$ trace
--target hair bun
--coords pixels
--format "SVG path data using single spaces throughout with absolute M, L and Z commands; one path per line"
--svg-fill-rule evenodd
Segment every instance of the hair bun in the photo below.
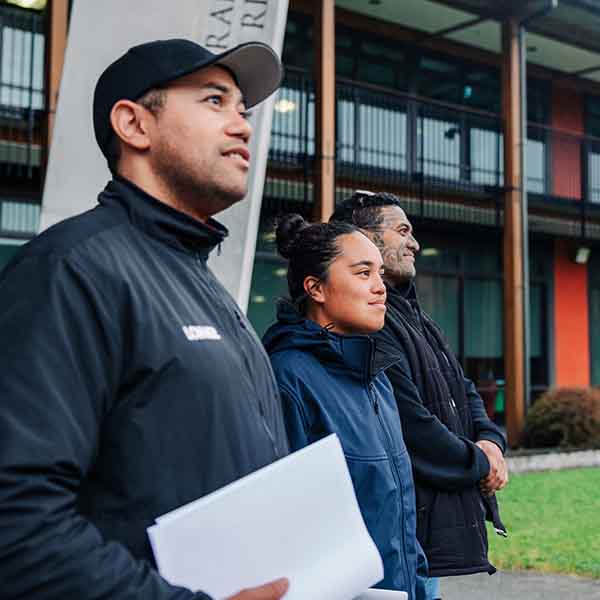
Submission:
M 300 215 L 293 213 L 281 217 L 278 221 L 276 232 L 276 242 L 278 250 L 281 256 L 288 259 L 294 252 L 295 242 L 300 232 L 310 224 Z

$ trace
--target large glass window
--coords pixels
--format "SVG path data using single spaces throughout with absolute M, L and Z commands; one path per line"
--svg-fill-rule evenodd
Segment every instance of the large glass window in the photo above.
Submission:
M 544 194 L 547 190 L 547 158 L 545 137 L 539 133 L 537 140 L 531 132 L 527 140 L 525 157 L 527 174 L 527 190 L 533 193 Z
M 379 170 L 394 171 L 407 171 L 407 117 L 405 103 L 367 91 L 348 88 L 342 86 L 339 90 L 337 105 L 337 158 L 338 164 L 354 166 L 360 165 Z
M 282 55 L 282 60 L 286 67 L 290 66 L 311 71 L 314 63 L 314 35 L 313 20 L 312 16 L 302 13 L 294 11 L 289 11 L 286 25 Z
M 38 15 L 4 7 L 2 12 L 6 13 L 0 22 L 0 104 L 7 106 L 40 110 L 44 107 L 44 48 L 43 22 Z
M 434 276 L 425 273 L 419 276 L 418 288 L 420 301 L 425 310 L 433 317 L 441 328 L 452 350 L 458 354 L 460 350 L 460 335 L 459 328 L 460 320 L 459 287 L 457 279 L 451 276 Z
M 289 72 L 286 76 L 284 83 L 278 92 L 274 107 L 272 126 L 271 141 L 269 149 L 271 161 L 291 161 L 296 160 L 300 157 L 313 156 L 315 151 L 315 101 L 314 94 L 306 77 L 299 73 Z
M 600 203 L 600 143 L 589 143 L 588 146 L 587 158 L 588 180 L 588 200 L 593 203 Z
M 503 181 L 504 165 L 504 159 L 503 136 L 499 130 L 491 128 L 482 122 L 481 125 L 477 124 L 470 129 L 470 151 L 471 181 L 478 184 L 487 185 L 494 185 L 501 186 Z
M 529 267 L 530 275 L 529 302 L 530 310 L 529 337 L 531 400 L 533 401 L 549 387 L 549 373 L 548 331 L 550 298 L 552 293 L 553 270 L 552 249 L 544 243 L 530 243 L 530 256 Z
M 425 235 L 419 236 L 422 250 L 417 260 L 417 287 L 421 305 L 441 327 L 447 340 L 462 364 L 466 375 L 473 380 L 483 399 L 488 414 L 500 422 L 504 417 L 504 406 L 501 400 L 504 380 L 503 343 L 503 315 L 502 286 L 499 242 L 494 244 L 482 239 L 479 243 L 463 244 L 454 239 Z
M 589 280 L 589 309 L 590 331 L 591 371 L 591 383 L 594 385 L 600 385 L 600 255 L 593 252 L 588 266 Z
M 258 234 L 256 251 L 248 310 L 248 317 L 259 335 L 261 337 L 276 318 L 276 307 L 278 300 L 288 296 L 287 277 L 287 262 L 277 254 L 275 240 L 275 218 L 266 212 L 262 218 Z
M 336 74 L 341 77 L 379 86 L 406 91 L 411 60 L 405 48 L 395 40 L 386 39 L 368 32 L 350 29 L 339 24 L 336 28 Z
M 587 199 L 593 203 L 600 203 L 600 97 L 594 96 L 587 96 L 585 103 L 585 133 L 592 138 L 598 138 L 586 140 L 587 166 L 588 179 L 587 183 L 588 189 Z
M 43 15 L 32 11 L 28 11 L 0 4 L 0 165 L 9 165 L 11 175 L 15 165 L 29 168 L 41 166 L 42 157 L 40 141 L 42 113 L 45 106 L 44 85 L 44 54 L 45 50 L 44 21 Z
M 422 306 L 440 325 L 447 339 L 459 358 L 468 377 L 474 381 L 484 398 L 489 413 L 503 419 L 502 387 L 504 383 L 504 322 L 501 247 L 500 239 L 494 243 L 483 239 L 468 243 L 438 236 L 421 235 L 417 232 L 422 249 L 417 261 L 417 288 Z M 533 244 L 530 259 L 530 361 L 532 398 L 548 387 L 547 309 L 551 284 L 551 266 L 544 245 Z
M 449 119 L 449 114 L 445 117 L 423 116 L 419 118 L 417 130 L 418 147 L 417 152 L 417 170 L 425 175 L 446 180 L 456 180 L 460 178 L 461 172 L 461 134 L 460 123 Z

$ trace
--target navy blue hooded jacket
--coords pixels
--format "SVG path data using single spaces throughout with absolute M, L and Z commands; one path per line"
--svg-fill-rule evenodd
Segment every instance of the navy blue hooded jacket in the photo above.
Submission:
M 414 487 L 410 462 L 404 442 L 396 404 L 391 386 L 381 367 L 375 371 L 373 365 L 375 342 L 367 336 L 340 336 L 327 331 L 312 321 L 303 319 L 290 305 L 281 303 L 278 313 L 279 322 L 268 330 L 263 341 L 270 356 L 282 399 L 286 426 L 291 449 L 296 450 L 333 433 L 340 438 L 365 524 L 381 555 L 384 565 L 384 578 L 376 587 L 408 591 L 410 600 L 423 597 L 421 577 L 417 583 L 417 569 L 426 574 L 425 559 L 416 538 L 416 515 Z

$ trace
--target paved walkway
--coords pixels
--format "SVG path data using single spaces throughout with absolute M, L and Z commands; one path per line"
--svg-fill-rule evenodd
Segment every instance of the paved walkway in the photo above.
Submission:
M 480 574 L 463 577 L 452 577 L 441 579 L 441 593 L 443 600 L 574 600 L 600 600 L 600 580 L 595 580 L 577 577 L 525 572 L 499 572 L 494 575 Z

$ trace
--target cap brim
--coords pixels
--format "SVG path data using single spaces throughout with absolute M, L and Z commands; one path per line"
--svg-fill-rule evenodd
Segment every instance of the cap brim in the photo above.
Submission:
M 238 46 L 221 54 L 213 64 L 225 66 L 232 71 L 236 78 L 239 87 L 243 95 L 246 107 L 251 108 L 271 95 L 280 86 L 283 76 L 283 68 L 279 58 L 272 48 L 265 44 L 258 42 L 250 42 Z

